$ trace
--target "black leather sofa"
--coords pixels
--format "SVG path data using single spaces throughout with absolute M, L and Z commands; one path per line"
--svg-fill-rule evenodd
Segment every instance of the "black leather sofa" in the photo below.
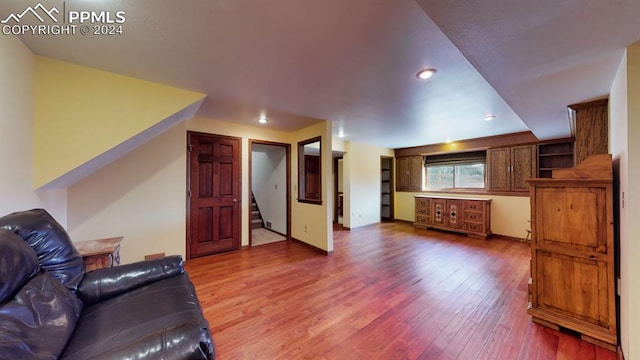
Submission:
M 204 317 L 193 286 L 184 270 L 181 257 L 174 256 L 85 272 L 84 263 L 65 231 L 45 210 L 35 209 L 11 214 L 0 218 L 0 359 L 214 359 L 215 353 L 208 323 Z

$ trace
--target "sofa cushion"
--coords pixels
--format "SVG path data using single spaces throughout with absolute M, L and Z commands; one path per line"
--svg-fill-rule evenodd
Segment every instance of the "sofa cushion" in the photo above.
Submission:
M 30 246 L 21 238 L 12 232 L 8 230 L 0 228 L 0 304 L 11 299 L 20 288 L 33 276 L 39 271 L 38 259 L 36 254 Z
M 59 356 L 73 332 L 82 309 L 82 302 L 66 288 L 53 278 L 46 271 L 42 270 L 28 281 L 18 292 L 12 300 L 0 306 L 0 357 L 10 359 L 54 359 Z
M 34 209 L 32 210 L 13 213 L 0 218 L 0 228 L 5 228 L 15 233 L 28 242 L 38 256 L 41 267 L 48 271 L 53 277 L 72 291 L 75 292 L 85 273 L 84 261 L 73 245 L 67 233 L 57 221 L 44 209 Z
M 212 342 L 207 322 L 204 318 L 194 289 L 185 272 L 153 283 L 115 297 L 84 309 L 82 316 L 78 323 L 73 337 L 62 355 L 61 359 L 112 359 L 125 358 L 129 359 L 148 358 L 179 359 L 211 359 L 214 355 Z

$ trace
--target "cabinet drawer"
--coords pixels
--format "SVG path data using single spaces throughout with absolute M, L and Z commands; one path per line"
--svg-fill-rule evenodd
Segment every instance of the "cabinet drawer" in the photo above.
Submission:
M 416 223 L 418 224 L 422 224 L 426 225 L 430 224 L 430 217 L 428 216 L 421 215 L 417 215 L 416 218 Z
M 483 209 L 483 203 L 479 201 L 465 201 L 463 205 L 465 211 L 482 211 Z
M 426 198 L 416 198 L 415 203 L 417 208 L 418 207 L 424 207 L 429 208 L 430 206 L 430 199 Z
M 416 215 L 429 215 L 430 211 L 431 210 L 427 207 L 416 207 Z
M 464 216 L 464 221 L 467 222 L 475 222 L 482 223 L 484 220 L 484 214 L 482 213 L 465 211 Z
M 479 223 L 469 223 L 465 222 L 464 225 L 464 229 L 468 231 L 473 232 L 484 233 L 484 228 L 483 224 Z

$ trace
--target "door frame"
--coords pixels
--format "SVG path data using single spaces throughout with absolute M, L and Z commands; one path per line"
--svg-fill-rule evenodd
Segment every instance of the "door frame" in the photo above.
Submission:
M 253 139 L 249 139 L 249 149 L 248 190 L 250 195 L 252 188 L 252 178 L 253 164 L 252 160 L 253 146 L 255 144 L 281 147 L 285 149 L 286 157 L 286 223 L 286 241 L 291 241 L 291 230 L 292 226 L 291 221 L 291 144 L 270 141 Z M 246 214 L 248 220 L 248 233 L 249 247 L 253 246 L 251 220 L 251 207 L 249 203 Z
M 242 218 L 242 213 L 241 209 L 242 203 L 242 138 L 240 137 L 230 136 L 187 130 L 185 147 L 186 153 L 186 186 L 185 193 L 186 215 L 186 232 L 185 234 L 186 260 L 192 259 L 190 242 L 191 234 L 191 201 L 190 186 L 191 182 L 190 165 L 190 153 L 191 149 L 190 138 L 191 134 L 205 136 L 209 136 L 218 138 L 238 140 L 239 146 L 238 160 L 239 164 L 239 178 L 233 180 L 239 182 L 238 191 L 238 196 L 240 209 L 238 211 L 240 224 L 237 231 L 238 241 L 238 251 L 242 246 L 242 232 L 241 228 Z

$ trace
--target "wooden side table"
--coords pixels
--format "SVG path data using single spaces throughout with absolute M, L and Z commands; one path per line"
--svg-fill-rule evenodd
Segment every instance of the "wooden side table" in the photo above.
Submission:
M 116 266 L 120 264 L 120 257 L 119 253 L 120 249 L 120 243 L 123 238 L 122 236 L 118 237 L 99 239 L 74 243 L 75 247 L 83 258 L 87 272 L 100 268 Z

